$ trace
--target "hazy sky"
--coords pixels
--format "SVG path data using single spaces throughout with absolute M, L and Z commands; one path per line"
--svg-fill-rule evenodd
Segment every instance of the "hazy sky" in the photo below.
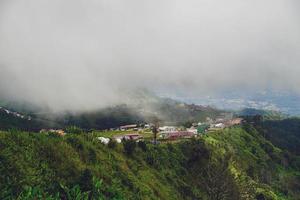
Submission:
M 300 92 L 300 5 L 299 0 L 127 0 L 0 0 L 0 97 L 29 101 L 36 104 L 49 106 L 55 110 L 70 109 L 93 109 L 115 103 L 125 102 L 129 97 L 128 93 L 138 88 L 147 88 L 151 90 L 178 91 L 203 94 L 230 88 L 242 88 L 261 89 L 265 88 L 288 89 Z

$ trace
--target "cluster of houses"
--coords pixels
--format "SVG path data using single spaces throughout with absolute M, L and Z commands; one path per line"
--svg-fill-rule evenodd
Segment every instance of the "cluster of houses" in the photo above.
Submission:
M 241 124 L 243 119 L 241 118 L 218 118 L 214 120 L 207 118 L 206 122 L 193 123 L 191 127 L 190 128 L 186 128 L 174 126 L 162 126 L 158 128 L 158 137 L 162 139 L 174 140 L 182 138 L 189 138 L 196 137 L 207 132 L 212 131 L 218 129 L 224 129 L 224 128 L 236 125 Z M 119 143 L 121 143 L 123 139 L 124 140 L 134 140 L 138 141 L 143 139 L 142 135 L 136 132 L 132 132 L 134 133 L 129 133 L 127 134 L 114 136 L 113 139 Z M 148 129 L 152 126 L 147 124 L 146 126 L 140 127 L 135 124 L 122 126 L 118 129 L 120 130 L 129 131 L 127 130 L 135 131 L 139 131 L 144 129 Z
M 169 139 L 173 140 L 181 138 L 191 138 L 196 136 L 198 135 L 193 132 L 187 131 L 174 131 L 170 132 L 164 132 L 160 133 L 160 137 L 164 139 Z
M 193 123 L 190 128 L 186 128 L 174 126 L 162 126 L 158 128 L 158 137 L 162 139 L 173 140 L 184 138 L 188 138 L 197 137 L 207 132 L 222 129 L 236 125 L 242 124 L 243 118 L 234 118 L 226 116 L 227 117 L 220 117 L 214 120 L 207 118 L 205 122 Z M 127 134 L 114 136 L 113 138 L 117 143 L 121 143 L 123 139 L 124 140 L 133 140 L 138 141 L 143 140 L 143 136 L 137 132 L 142 131 L 151 128 L 151 124 L 145 124 L 147 125 L 140 126 L 136 124 L 130 124 L 132 125 L 127 125 L 119 127 L 118 130 L 125 131 L 133 131 Z M 98 139 L 103 143 L 107 143 L 110 141 L 106 138 L 100 137 Z
M 242 118 L 221 118 L 221 117 L 214 120 L 207 118 L 205 122 L 193 123 L 191 127 L 187 128 L 175 126 L 162 126 L 158 128 L 158 138 L 163 139 L 170 140 L 174 140 L 182 138 L 188 138 L 197 137 L 207 132 L 222 129 L 236 125 L 242 124 L 243 120 Z M 148 131 L 154 126 L 150 124 L 143 124 L 142 126 L 134 124 L 127 125 L 121 126 L 112 130 L 117 130 L 124 131 L 125 134 L 112 136 L 112 138 L 98 137 L 97 138 L 100 142 L 104 144 L 109 144 L 110 140 L 114 140 L 118 143 L 120 143 L 124 140 L 130 140 L 139 141 L 144 139 L 142 133 L 146 131 L 150 132 Z M 59 130 L 51 129 L 49 130 L 43 129 L 39 132 L 44 133 L 55 133 L 63 137 L 66 133 L 60 129 Z
M 221 129 L 232 126 L 241 124 L 243 120 L 242 118 L 238 118 L 228 119 L 219 118 L 215 120 L 215 122 L 210 124 L 210 128 L 221 128 Z
M 196 136 L 197 136 L 198 133 L 196 128 L 187 129 L 185 130 L 179 127 L 171 126 L 162 126 L 164 127 L 159 127 L 159 137 L 165 139 L 171 139 L 186 138 L 190 138 Z
M 187 138 L 196 137 L 207 132 L 225 128 L 228 127 L 241 124 L 243 120 L 242 118 L 235 118 L 229 119 L 223 118 L 219 118 L 215 120 L 208 118 L 205 122 L 193 123 L 191 127 L 183 130 L 182 128 L 173 126 L 167 126 L 161 127 L 159 128 L 160 134 L 159 134 L 161 138 L 166 139 L 170 139 Z

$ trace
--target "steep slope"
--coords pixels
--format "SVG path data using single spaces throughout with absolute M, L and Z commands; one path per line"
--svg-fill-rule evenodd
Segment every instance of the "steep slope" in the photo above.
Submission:
M 18 132 L 0 132 L 0 198 L 14 199 L 18 196 L 50 196 L 54 199 L 59 199 L 58 196 L 69 199 L 75 194 L 80 197 L 87 195 L 92 199 L 96 199 L 100 196 L 104 199 L 207 199 L 211 200 L 226 199 L 230 200 L 241 199 L 299 199 L 300 170 L 299 157 L 287 161 L 282 150 L 275 147 L 250 125 L 244 125 L 244 127 L 235 127 L 209 134 L 197 140 L 188 140 L 176 143 L 161 144 L 156 146 L 142 142 L 137 144 L 129 142 L 122 144 L 110 144 L 106 146 L 100 143 L 93 135 L 87 134 L 78 135 L 70 134 L 64 137 L 52 135 Z
M 279 120 L 273 121 L 269 120 L 265 121 L 261 124 L 261 128 L 262 128 L 266 138 L 271 141 L 271 142 L 277 146 L 290 152 L 295 154 L 300 155 L 300 124 L 300 119 L 296 118 L 293 118 L 289 119 Z
M 62 127 L 62 125 L 55 121 L 49 119 L 45 119 L 47 120 L 32 117 L 26 114 L 24 114 L 14 111 L 12 111 L 2 107 L 0 107 L 0 130 L 5 130 L 17 128 L 16 129 L 31 131 L 38 131 L 43 128 L 60 127 Z
M 211 134 L 205 137 L 205 140 L 210 144 L 213 151 L 217 156 L 222 157 L 229 153 L 232 159 L 229 166 L 232 173 L 237 177 L 241 187 L 245 187 L 250 188 L 255 191 L 255 196 L 259 199 L 299 199 L 300 169 L 300 158 L 294 155 L 290 155 L 290 159 L 286 157 L 286 152 L 276 147 L 269 141 L 265 139 L 261 133 L 248 124 L 244 124 L 242 128 L 233 128 Z

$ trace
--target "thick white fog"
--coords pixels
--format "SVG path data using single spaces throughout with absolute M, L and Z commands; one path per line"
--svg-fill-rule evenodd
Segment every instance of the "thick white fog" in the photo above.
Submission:
M 300 3 L 296 0 L 153 0 L 4 0 L 0 0 L 0 97 L 16 100 L 27 101 L 39 105 L 44 105 L 56 110 L 93 109 L 109 105 L 128 101 L 130 94 L 138 88 L 146 88 L 150 90 L 178 91 L 196 94 L 208 93 L 233 88 L 254 89 L 273 88 L 300 92 Z

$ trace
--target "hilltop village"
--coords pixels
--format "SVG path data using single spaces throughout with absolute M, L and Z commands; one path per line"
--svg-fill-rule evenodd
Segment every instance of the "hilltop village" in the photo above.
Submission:
M 151 123 L 132 124 L 124 125 L 115 128 L 111 128 L 107 130 L 99 131 L 95 130 L 91 132 L 100 142 L 104 144 L 108 144 L 112 140 L 118 143 L 122 143 L 123 140 L 130 140 L 139 141 L 144 140 L 152 142 L 155 140 L 159 142 L 172 142 L 177 141 L 183 139 L 188 139 L 196 137 L 199 137 L 204 134 L 237 125 L 241 124 L 244 120 L 242 118 L 224 117 L 220 117 L 213 119 L 207 117 L 206 121 L 200 122 L 196 122 L 190 123 L 184 126 L 167 125 L 163 124 L 163 125 Z M 59 130 L 52 129 L 48 130 L 43 128 L 40 133 L 53 133 L 58 135 L 63 136 L 69 132 L 73 132 L 71 131 L 59 129 Z

